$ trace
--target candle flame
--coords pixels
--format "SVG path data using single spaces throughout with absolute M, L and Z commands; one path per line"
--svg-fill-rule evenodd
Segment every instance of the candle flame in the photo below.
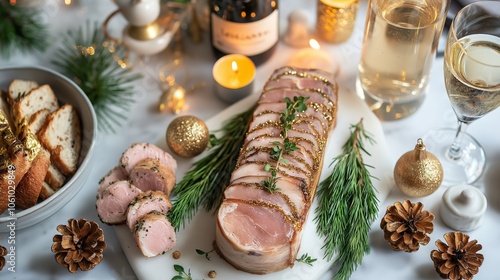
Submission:
M 313 39 L 310 39 L 309 41 L 309 45 L 312 46 L 310 47 L 316 50 L 319 50 L 320 48 L 320 46 L 317 40 Z
M 238 71 L 238 66 L 236 61 L 232 61 L 231 65 L 232 67 L 233 72 L 237 73 Z

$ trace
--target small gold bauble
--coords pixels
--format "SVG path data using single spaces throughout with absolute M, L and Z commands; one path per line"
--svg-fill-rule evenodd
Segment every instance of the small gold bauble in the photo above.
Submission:
M 435 192 L 441 184 L 443 180 L 443 170 L 440 161 L 431 153 L 427 151 L 422 139 L 418 139 L 415 149 L 404 154 L 400 157 L 395 166 L 394 173 L 395 182 L 399 189 L 405 194 L 414 197 L 421 197 L 429 195 Z
M 193 157 L 203 152 L 207 146 L 210 138 L 208 129 L 205 123 L 197 117 L 191 116 L 180 116 L 172 121 L 167 128 L 166 135 L 166 141 L 169 148 L 177 155 L 184 157 Z

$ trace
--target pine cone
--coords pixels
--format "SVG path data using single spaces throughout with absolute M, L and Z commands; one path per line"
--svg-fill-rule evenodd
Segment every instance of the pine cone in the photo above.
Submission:
M 5 257 L 7 254 L 7 249 L 4 247 L 0 245 L 0 272 L 3 269 L 6 263 Z
M 435 243 L 438 249 L 431 251 L 431 258 L 438 273 L 443 279 L 458 280 L 464 279 L 468 280 L 472 279 L 474 275 L 478 273 L 479 268 L 484 260 L 484 255 L 476 253 L 483 248 L 476 240 L 469 241 L 469 236 L 461 232 L 449 232 L 444 235 L 444 238 L 448 244 L 447 244 L 438 239 Z
M 53 238 L 53 243 L 51 249 L 55 254 L 55 258 L 58 263 L 67 268 L 70 272 L 75 273 L 79 268 L 83 271 L 91 270 L 98 264 L 99 264 L 103 257 L 103 252 L 106 246 L 102 229 L 100 229 L 97 223 L 88 221 L 84 219 L 74 220 L 76 219 L 68 219 L 68 225 L 59 225 L 56 230 L 63 235 L 55 235 Z
M 392 249 L 397 251 L 401 250 L 407 252 L 416 252 L 419 248 L 420 244 L 427 245 L 431 239 L 427 234 L 433 233 L 433 225 L 434 215 L 428 211 L 422 211 L 423 207 L 423 204 L 419 202 L 413 205 L 409 200 L 405 200 L 403 203 L 397 202 L 393 206 L 388 206 L 385 214 L 381 221 L 380 226 L 384 231 L 384 237 L 392 247 Z

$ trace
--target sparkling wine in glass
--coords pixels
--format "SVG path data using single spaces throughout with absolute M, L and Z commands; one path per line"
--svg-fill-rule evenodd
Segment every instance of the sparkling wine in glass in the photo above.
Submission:
M 465 183 L 470 184 L 477 180 L 483 172 L 485 164 L 485 153 L 481 146 L 473 137 L 466 133 L 467 127 L 473 122 L 500 106 L 500 1 L 479 1 L 468 5 L 458 12 L 451 25 L 448 36 L 444 60 L 444 76 L 447 93 L 453 109 L 458 119 L 458 130 L 443 129 L 430 133 L 426 143 L 427 147 L 437 155 L 443 165 L 444 173 L 443 185 L 451 185 Z

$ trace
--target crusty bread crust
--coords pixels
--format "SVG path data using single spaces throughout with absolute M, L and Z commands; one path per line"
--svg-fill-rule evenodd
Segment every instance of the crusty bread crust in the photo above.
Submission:
M 25 80 L 15 79 L 9 84 L 7 95 L 7 100 L 11 105 L 17 100 L 23 97 L 28 94 L 31 90 L 36 88 L 40 86 L 39 85 L 38 83 L 34 81 L 29 81 Z
M 49 167 L 44 181 L 54 190 L 59 190 L 62 186 L 66 180 L 66 176 L 63 175 L 55 165 L 53 162 Z
M 15 195 L 16 199 L 16 206 L 22 209 L 26 209 L 33 206 L 37 203 L 47 170 L 50 164 L 50 156 L 47 151 L 42 149 L 35 158 L 30 168 L 23 177 L 17 186 Z
M 75 173 L 77 168 L 81 146 L 81 126 L 78 114 L 75 108 L 69 104 L 65 104 L 48 116 L 45 125 L 39 130 L 38 137 L 43 146 L 50 152 L 52 161 L 63 174 L 67 176 L 70 176 Z
M 49 85 L 46 84 L 32 90 L 21 98 L 17 100 L 12 104 L 11 109 L 12 116 L 15 122 L 15 123 L 20 122 L 23 118 L 30 121 L 30 117 L 37 112 L 43 109 L 47 109 L 52 112 L 59 108 L 58 100 L 56 96 Z
M 44 182 L 42 183 L 42 187 L 40 191 L 39 197 L 39 201 L 42 201 L 48 198 L 55 193 L 55 191 L 48 183 Z

